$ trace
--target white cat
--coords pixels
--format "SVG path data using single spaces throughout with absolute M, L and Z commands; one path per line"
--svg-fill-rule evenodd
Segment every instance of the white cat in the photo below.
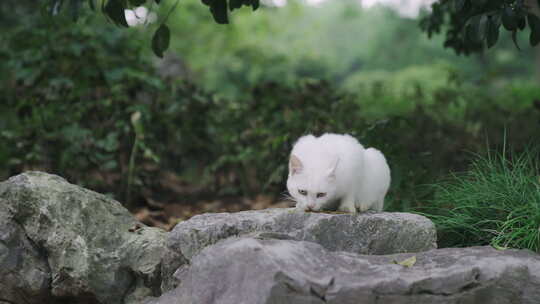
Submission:
M 290 194 L 296 201 L 296 208 L 305 211 L 336 210 L 353 213 L 370 210 L 381 211 L 383 207 L 384 199 L 390 184 L 390 171 L 385 158 L 381 152 L 373 148 L 366 149 L 351 135 L 327 134 L 317 137 L 307 135 L 299 138 L 292 150 L 289 162 L 289 174 L 287 182 L 287 187 Z

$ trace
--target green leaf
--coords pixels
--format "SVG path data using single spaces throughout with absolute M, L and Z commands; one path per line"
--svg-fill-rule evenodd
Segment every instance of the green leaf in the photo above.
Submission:
M 227 4 L 227 0 L 213 0 L 210 5 L 210 10 L 213 16 L 215 21 L 219 24 L 227 24 L 229 23 L 228 19 Z
M 152 41 L 152 49 L 153 51 L 156 55 L 157 56 L 161 58 L 163 57 L 163 53 L 168 49 L 170 40 L 170 31 L 167 25 L 163 24 L 155 31 Z
M 480 42 L 484 39 L 485 29 L 485 21 L 483 17 L 485 17 L 483 15 L 479 15 L 472 18 L 471 18 L 469 23 L 466 28 L 466 36 L 469 41 L 476 43 Z
M 126 22 L 124 8 L 125 10 L 125 2 L 121 0 L 108 0 L 108 1 L 104 8 L 106 15 L 118 25 L 121 25 L 125 27 L 128 27 L 127 20 Z
M 537 46 L 540 42 L 540 17 L 539 19 L 536 15 L 530 14 L 527 17 L 530 29 L 531 29 L 530 38 L 529 36 L 530 44 L 533 46 Z
M 229 10 L 232 11 L 239 8 L 243 5 L 244 1 L 245 0 L 229 0 Z
M 517 17 L 514 11 L 511 7 L 508 7 L 504 8 L 501 15 L 502 23 L 505 28 L 510 31 L 514 31 L 518 26 L 518 22 Z
M 146 0 L 129 0 L 129 3 L 132 5 L 137 7 L 140 6 L 146 2 Z
M 486 4 L 487 0 L 471 0 L 471 2 L 473 6 L 473 7 L 477 8 L 481 8 Z
M 523 17 L 522 17 L 518 19 L 518 27 L 520 30 L 524 30 L 526 26 L 526 19 Z
M 470 23 L 470 24 L 467 25 L 465 29 L 465 36 L 467 41 L 472 42 L 477 42 L 476 36 L 477 38 L 477 33 L 478 29 L 474 26 L 475 25 Z
M 499 33 L 500 23 L 495 20 L 495 17 L 489 17 L 487 21 L 486 28 L 486 37 L 487 47 L 490 48 L 494 46 L 497 42 L 499 37 Z
M 517 30 L 514 30 L 512 33 L 512 41 L 513 41 L 515 45 L 518 50 L 521 50 L 518 43 L 517 38 Z
M 464 0 L 454 0 L 453 5 L 454 3 L 454 10 L 457 12 L 461 11 L 463 8 L 466 1 Z

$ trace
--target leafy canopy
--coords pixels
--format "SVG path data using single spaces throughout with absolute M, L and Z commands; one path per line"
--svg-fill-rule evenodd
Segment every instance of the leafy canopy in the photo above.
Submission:
M 491 48 L 498 42 L 501 31 L 506 31 L 511 33 L 513 41 L 518 49 L 517 36 L 518 32 L 530 29 L 529 43 L 533 46 L 540 44 L 540 19 L 534 12 L 537 0 L 440 0 L 432 4 L 432 12 L 423 18 L 420 23 L 421 28 L 431 37 L 435 33 L 439 33 L 444 30 L 446 39 L 443 46 L 454 49 L 456 53 L 465 55 L 483 50 L 484 47 Z
M 80 10 L 85 4 L 94 11 L 99 10 L 115 24 L 119 26 L 128 27 L 127 21 L 125 17 L 125 10 L 133 8 L 149 3 L 149 4 L 162 5 L 164 1 L 160 0 L 64 0 L 49 0 L 45 2 L 45 8 L 49 14 L 56 15 L 65 10 L 69 11 L 75 21 L 77 20 Z M 211 13 L 215 21 L 219 24 L 228 24 L 229 20 L 228 13 L 243 6 L 251 6 L 254 11 L 259 7 L 259 0 L 201 0 L 204 5 L 208 6 Z M 175 9 L 180 0 L 176 0 L 170 11 L 160 20 L 160 24 L 154 34 L 152 41 L 152 49 L 158 57 L 162 57 L 164 51 L 168 50 L 170 38 L 170 31 L 166 23 L 168 17 L 171 11 Z
M 468 54 L 492 47 L 498 42 L 502 25 L 502 31 L 510 32 L 513 40 L 518 50 L 517 36 L 518 32 L 530 29 L 529 41 L 532 46 L 540 44 L 540 18 L 532 12 L 540 0 L 440 0 L 432 4 L 431 13 L 422 18 L 420 23 L 421 29 L 427 33 L 429 37 L 444 30 L 446 39 L 443 46 L 454 49 L 458 54 Z M 48 12 L 53 15 L 60 13 L 66 7 L 76 21 L 82 6 L 86 5 L 95 11 L 99 10 L 113 22 L 117 25 L 127 27 L 124 10 L 147 4 L 163 6 L 164 0 L 47 0 L 45 5 Z M 217 24 L 229 24 L 229 12 L 247 5 L 255 11 L 259 6 L 259 0 L 200 0 L 208 8 Z M 180 0 L 176 0 L 175 4 L 161 20 L 152 40 L 152 49 L 157 56 L 162 57 L 164 51 L 168 49 L 171 33 L 166 23 L 171 11 L 175 9 Z

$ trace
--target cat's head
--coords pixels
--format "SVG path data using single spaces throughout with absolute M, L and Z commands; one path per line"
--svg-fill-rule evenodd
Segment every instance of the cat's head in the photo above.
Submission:
M 289 162 L 289 174 L 287 182 L 287 187 L 290 195 L 295 199 L 297 207 L 306 210 L 320 211 L 321 210 L 333 210 L 335 201 L 336 191 L 336 176 L 335 174 L 338 163 L 337 158 L 329 167 L 323 168 L 306 168 L 301 160 L 292 153 Z

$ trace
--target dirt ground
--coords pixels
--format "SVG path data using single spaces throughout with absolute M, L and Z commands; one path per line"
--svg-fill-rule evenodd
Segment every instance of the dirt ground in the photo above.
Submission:
M 237 196 L 216 197 L 210 193 L 204 193 L 203 189 L 197 187 L 185 182 L 178 176 L 169 172 L 162 172 L 152 187 L 144 188 L 138 200 L 138 207 L 132 209 L 132 212 L 137 219 L 148 226 L 160 227 L 168 231 L 172 229 L 177 223 L 188 219 L 196 215 L 204 213 L 229 212 L 235 212 L 247 210 L 257 210 L 269 208 L 282 208 L 295 206 L 293 202 L 287 201 L 279 197 L 274 197 L 267 195 L 257 195 L 252 198 Z
M 149 226 L 159 227 L 169 231 L 179 222 L 186 220 L 193 216 L 204 213 L 227 212 L 235 212 L 247 210 L 257 210 L 269 208 L 283 208 L 292 206 L 290 202 L 284 201 L 275 201 L 268 196 L 260 195 L 253 199 L 238 197 L 234 203 L 230 203 L 230 197 L 226 200 L 219 199 L 213 200 L 206 200 L 188 204 L 174 203 L 162 203 L 154 202 L 148 206 L 138 208 L 134 210 L 134 216 L 143 223 Z

